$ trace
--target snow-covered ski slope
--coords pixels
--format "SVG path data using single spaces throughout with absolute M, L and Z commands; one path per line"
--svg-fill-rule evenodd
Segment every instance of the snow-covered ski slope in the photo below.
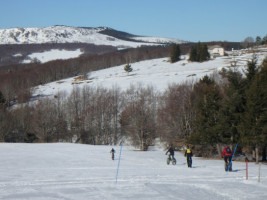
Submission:
M 261 165 L 261 173 L 260 182 L 258 182 L 258 166 L 254 163 L 249 163 L 249 177 L 246 181 L 245 163 L 233 161 L 233 172 L 224 172 L 224 160 L 210 160 L 193 157 L 193 168 L 186 167 L 186 160 L 182 153 L 176 152 L 177 165 L 167 165 L 166 160 L 165 149 L 155 148 L 150 148 L 148 152 L 134 151 L 134 147 L 126 146 L 122 146 L 122 151 L 117 182 L 116 185 L 116 177 L 120 147 L 115 145 L 116 152 L 114 161 L 111 160 L 110 153 L 111 146 L 99 146 L 76 144 L 61 143 L 47 144 L 14 144 L 0 143 L 0 200 L 7 200 L 118 200 L 133 199 L 152 200 L 204 200 L 208 199 L 215 200 L 265 200 L 267 197 L 267 165 Z
M 124 70 L 124 65 L 114 67 L 97 71 L 90 72 L 89 80 L 75 82 L 74 77 L 39 86 L 35 88 L 34 96 L 50 96 L 52 97 L 60 91 L 70 92 L 74 86 L 84 87 L 84 86 L 109 88 L 118 87 L 123 90 L 129 89 L 131 85 L 153 86 L 157 90 L 161 92 L 165 91 L 169 85 L 195 81 L 204 76 L 220 71 L 223 67 L 227 69 L 231 66 L 231 62 L 236 61 L 237 69 L 241 70 L 245 68 L 248 60 L 252 59 L 253 53 L 245 53 L 241 54 L 241 50 L 239 55 L 233 57 L 231 56 L 217 57 L 216 59 L 201 63 L 195 62 L 188 62 L 188 56 L 183 56 L 181 61 L 174 63 L 170 63 L 168 58 L 164 58 L 142 61 L 135 63 L 131 63 L 132 72 L 128 73 Z M 267 48 L 260 48 L 261 52 L 255 53 L 258 57 L 258 64 L 261 64 L 262 60 L 267 56 Z

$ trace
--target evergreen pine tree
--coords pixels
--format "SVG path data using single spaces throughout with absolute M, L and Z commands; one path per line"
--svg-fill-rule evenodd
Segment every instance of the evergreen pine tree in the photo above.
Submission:
M 258 72 L 257 63 L 257 59 L 256 55 L 253 55 L 252 60 L 250 61 L 248 61 L 246 70 L 245 75 L 246 73 L 246 84 L 249 86 L 251 83 L 254 77 L 257 73 Z
M 0 105 L 3 104 L 7 103 L 6 102 L 5 98 L 2 92 L 0 90 Z
M 197 51 L 196 46 L 192 46 L 190 50 L 190 53 L 189 60 L 193 62 L 196 61 L 197 61 Z
M 223 138 L 223 142 L 228 143 L 236 143 L 239 141 L 240 137 L 240 131 L 238 131 L 238 127 L 240 123 L 241 116 L 242 116 L 245 110 L 245 105 L 246 101 L 245 92 L 244 87 L 245 89 L 245 82 L 240 72 L 231 70 L 227 72 L 227 75 L 228 83 L 225 88 L 225 96 L 220 116 L 220 121 L 222 128 L 221 133 Z
M 201 44 L 200 47 L 200 51 L 199 60 L 200 62 L 204 61 L 209 60 L 210 56 L 208 50 L 208 48 L 206 44 Z
M 124 70 L 128 73 L 132 71 L 134 69 L 132 69 L 130 64 L 128 63 L 127 63 L 124 68 Z
M 180 50 L 180 46 L 177 44 L 173 44 L 170 58 L 171 59 L 171 63 L 174 63 L 180 60 L 180 54 L 181 56 Z
M 202 144 L 209 144 L 213 145 L 221 142 L 221 138 L 218 134 L 218 125 L 219 112 L 221 108 L 221 103 L 222 97 L 220 93 L 220 89 L 219 88 L 214 81 L 207 76 L 204 76 L 194 87 L 194 91 L 196 100 L 196 104 L 195 104 L 197 116 L 195 123 L 195 129 L 194 133 L 190 136 L 189 141 L 193 143 Z
M 191 47 L 190 51 L 190 55 L 189 60 L 191 61 L 202 62 L 208 60 L 209 60 L 210 56 L 209 52 L 208 51 L 207 45 L 205 44 L 201 44 L 203 43 L 198 42 L 195 46 Z
M 249 73 L 247 74 L 247 78 L 249 82 L 246 92 L 246 96 L 247 100 L 244 114 L 241 119 L 242 121 L 240 124 L 239 129 L 242 135 L 241 141 L 244 145 L 248 145 L 256 147 L 261 147 L 266 148 L 267 144 L 267 86 L 266 88 L 267 82 L 267 59 L 265 59 L 260 70 L 256 75 L 254 70 L 252 70 L 252 74 L 254 74 L 253 78 L 250 78 L 253 76 Z M 256 63 L 252 61 L 248 63 L 248 69 L 252 68 L 252 66 Z
M 261 44 L 267 44 L 267 35 L 265 35 L 262 39 Z
M 257 45 L 260 45 L 262 41 L 260 36 L 257 36 L 255 40 Z
M 201 54 L 202 47 L 202 44 L 199 42 L 198 42 L 196 47 L 197 51 L 197 55 L 196 60 L 198 62 L 202 62 L 201 57 L 202 52 Z

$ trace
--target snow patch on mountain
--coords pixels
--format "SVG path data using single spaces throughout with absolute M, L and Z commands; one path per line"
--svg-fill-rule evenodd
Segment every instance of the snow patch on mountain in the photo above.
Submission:
M 184 43 L 184 41 L 176 39 L 167 38 L 161 37 L 144 37 L 139 36 L 135 37 L 130 37 L 133 39 L 139 41 L 147 42 L 152 43 L 162 44 L 171 43 Z
M 80 55 L 84 53 L 79 49 L 78 49 L 75 51 L 62 50 L 56 49 L 51 49 L 53 50 L 43 52 L 41 53 L 35 53 L 28 55 L 28 59 L 24 60 L 23 63 L 39 62 L 43 63 L 48 62 L 53 60 L 66 59 L 75 58 L 80 56 Z

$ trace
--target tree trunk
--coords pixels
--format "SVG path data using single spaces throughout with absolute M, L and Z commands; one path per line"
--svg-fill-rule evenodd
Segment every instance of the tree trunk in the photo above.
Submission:
M 231 144 L 230 147 L 230 148 L 233 153 L 234 149 L 234 144 Z
M 222 145 L 218 143 L 216 146 L 217 146 L 217 149 L 219 158 L 221 158 L 222 151 L 221 146 Z
M 252 150 L 252 159 L 255 160 L 256 160 L 256 155 L 255 150 Z
M 259 162 L 259 149 L 257 145 L 255 149 L 256 157 L 256 164 L 260 163 Z
M 266 146 L 264 146 L 262 150 L 262 161 L 266 161 Z

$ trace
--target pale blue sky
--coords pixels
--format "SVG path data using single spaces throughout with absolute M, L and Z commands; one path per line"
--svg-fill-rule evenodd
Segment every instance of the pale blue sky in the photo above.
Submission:
M 267 33 L 267 0 L 0 0 L 0 29 L 18 27 L 43 27 L 55 25 L 59 25 L 91 27 L 107 26 L 119 30 L 139 35 L 174 38 L 191 41 L 241 41 L 250 35 L 254 38 L 257 36 L 264 37 Z

